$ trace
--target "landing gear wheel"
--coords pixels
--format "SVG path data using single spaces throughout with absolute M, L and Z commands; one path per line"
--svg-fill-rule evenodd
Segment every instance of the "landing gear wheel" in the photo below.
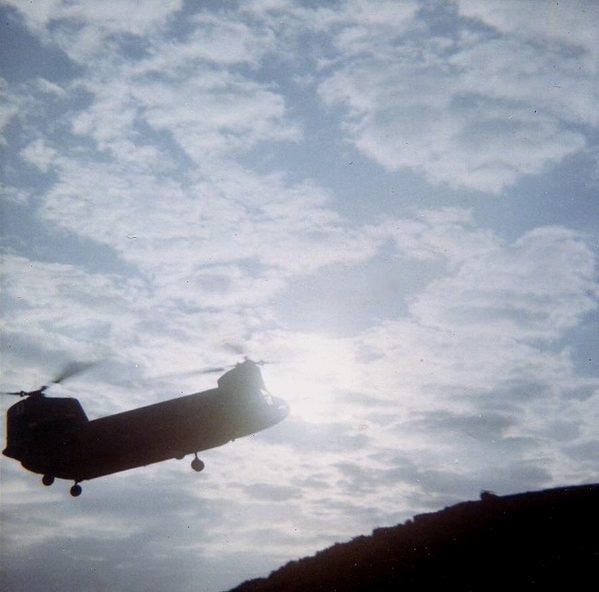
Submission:
M 191 463 L 191 467 L 194 471 L 199 472 L 200 472 L 204 469 L 205 465 L 203 461 L 202 461 L 197 457 L 193 459 Z
M 42 482 L 44 486 L 50 486 L 54 483 L 55 479 L 55 477 L 51 475 L 44 475 L 42 479 Z
M 71 487 L 70 492 L 71 496 L 76 497 L 77 497 L 82 494 L 82 489 L 80 485 L 78 484 L 76 484 Z

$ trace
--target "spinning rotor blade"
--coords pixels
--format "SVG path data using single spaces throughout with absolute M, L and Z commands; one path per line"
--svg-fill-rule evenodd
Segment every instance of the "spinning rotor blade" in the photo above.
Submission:
M 83 372 L 96 364 L 89 362 L 69 362 L 64 368 L 60 374 L 48 384 L 57 384 L 63 382 L 63 381 Z M 21 397 L 42 394 L 47 389 L 49 385 L 44 385 L 38 389 L 31 391 L 23 391 L 25 390 L 10 392 L 2 392 L 0 394 L 7 395 L 19 396 Z
M 27 391 L 21 390 L 23 391 L 5 392 L 7 391 L 0 392 L 1 395 L 7 395 L 18 396 L 22 397 L 36 395 L 41 395 L 49 387 L 43 386 L 37 390 L 31 391 Z
M 239 365 L 239 363 L 233 364 L 223 367 L 215 367 L 197 371 L 194 373 L 202 374 L 206 374 L 220 372 L 224 372 L 229 370 L 233 368 L 237 365 Z M 263 365 L 277 363 L 265 360 L 261 360 L 255 361 L 248 357 L 244 355 L 244 362 L 249 362 L 253 363 L 258 366 L 265 366 Z
M 195 373 L 200 374 L 208 374 L 220 372 L 224 372 L 230 369 L 230 367 L 210 367 L 212 368 L 208 368 L 201 370 L 196 371 Z
M 172 378 L 180 378 L 197 375 L 220 373 L 230 370 L 240 363 L 232 364 L 225 366 L 200 368 L 165 374 L 150 377 L 149 380 L 162 380 Z M 277 363 L 263 360 L 255 361 L 244 355 L 244 361 L 254 362 L 258 366 L 262 366 L 266 364 Z M 227 344 L 228 347 L 231 344 Z
M 244 346 L 238 343 L 228 342 L 224 344 L 224 347 L 230 351 L 238 355 L 244 355 L 246 350 L 245 350 Z
M 58 384 L 71 377 L 81 373 L 85 371 L 95 364 L 91 362 L 70 362 L 65 366 L 63 370 L 52 382 L 54 384 Z
M 160 380 L 182 378 L 190 376 L 223 372 L 229 370 L 232 366 L 230 367 L 214 367 L 202 368 L 187 370 L 183 370 L 178 372 L 174 372 L 166 374 L 151 376 L 145 380 Z

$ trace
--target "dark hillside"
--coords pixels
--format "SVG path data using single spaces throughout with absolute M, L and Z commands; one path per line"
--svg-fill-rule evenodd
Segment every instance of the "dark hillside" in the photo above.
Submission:
M 347 543 L 337 544 L 310 557 L 289 563 L 266 578 L 249 581 L 235 588 L 235 592 L 366 591 L 431 590 L 438 586 L 458 586 L 461 591 L 475 591 L 500 589 L 536 589 L 569 590 L 595 588 L 599 562 L 599 483 L 505 496 L 482 494 L 480 501 L 463 502 L 435 513 L 418 515 L 403 525 L 375 530 L 371 536 L 361 536 Z

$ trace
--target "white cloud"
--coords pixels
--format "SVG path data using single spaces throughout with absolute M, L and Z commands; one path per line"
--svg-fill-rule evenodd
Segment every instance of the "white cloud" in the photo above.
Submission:
M 411 308 L 422 323 L 444 328 L 461 327 L 475 328 L 478 336 L 490 332 L 496 336 L 502 334 L 528 339 L 554 339 L 579 323 L 582 317 L 597 307 L 598 286 L 595 281 L 595 258 L 583 242 L 572 232 L 562 228 L 541 228 L 527 234 L 507 249 L 485 250 L 464 263 L 455 277 L 441 279 L 433 283 Z
M 143 159 L 158 160 L 164 156 L 151 148 L 140 129 L 140 124 L 149 125 L 155 132 L 175 139 L 188 156 L 197 162 L 213 159 L 225 152 L 248 149 L 265 140 L 296 141 L 302 136 L 299 127 L 286 118 L 285 100 L 272 84 L 258 82 L 227 67 L 248 63 L 256 64 L 265 53 L 273 50 L 272 33 L 267 29 L 255 29 L 238 20 L 201 13 L 190 19 L 191 33 L 180 40 L 174 32 L 163 27 L 180 3 L 160 3 L 144 8 L 142 18 L 136 18 L 140 10 L 136 3 L 124 3 L 114 10 L 106 3 L 101 3 L 101 9 L 88 10 L 84 4 L 51 4 L 37 13 L 25 11 L 26 23 L 39 33 L 46 30 L 52 21 L 52 32 L 44 34 L 47 42 L 59 47 L 74 61 L 79 63 L 84 73 L 69 91 L 70 98 L 83 91 L 91 94 L 92 102 L 78 113 L 68 113 L 75 134 L 93 138 L 100 150 L 112 152 L 117 159 L 138 163 Z M 127 54 L 119 42 L 121 33 L 135 34 L 140 51 Z
M 204 72 L 196 70 L 193 79 L 178 83 L 151 82 L 139 85 L 132 91 L 147 123 L 159 132 L 167 131 L 172 134 L 190 158 L 199 163 L 232 151 L 247 150 L 262 141 L 297 141 L 300 137 L 299 129 L 285 120 L 286 112 L 284 98 L 264 85 L 254 83 L 237 75 L 209 70 Z
M 515 35 L 528 40 L 545 40 L 554 41 L 574 49 L 583 49 L 593 53 L 597 51 L 597 28 L 599 24 L 599 12 L 596 5 L 580 0 L 568 3 L 549 3 L 542 0 L 530 0 L 516 9 L 508 3 L 496 0 L 481 3 L 474 0 L 456 0 L 460 15 L 479 20 L 485 24 L 505 34 Z
M 45 141 L 40 138 L 30 143 L 21 151 L 21 155 L 24 160 L 32 164 L 45 173 L 49 171 L 51 165 L 57 153 L 54 149 L 47 146 Z
M 430 34 L 425 22 L 416 17 L 412 25 L 419 30 L 414 34 L 406 33 L 386 42 L 382 50 L 370 55 L 354 45 L 351 26 L 337 36 L 339 50 L 344 59 L 321 83 L 319 92 L 325 104 L 345 110 L 344 126 L 350 140 L 364 153 L 389 170 L 413 168 L 432 182 L 496 193 L 526 174 L 536 174 L 586 147 L 587 139 L 598 122 L 595 106 L 599 92 L 596 80 L 596 67 L 588 57 L 588 48 L 572 55 L 561 45 L 534 45 L 515 36 L 496 39 L 482 35 L 455 37 Z M 504 12 L 513 10 L 515 5 L 503 3 Z M 469 31 L 464 22 L 462 32 Z
M 60 359 L 95 359 L 117 347 L 132 330 L 135 324 L 134 312 L 146 308 L 149 296 L 142 283 L 136 280 L 126 280 L 114 275 L 91 274 L 71 265 L 33 261 L 21 256 L 4 255 L 3 260 L 3 284 L 6 301 L 5 310 L 12 313 L 4 316 L 4 343 L 6 356 L 15 356 L 20 360 L 22 355 L 23 339 L 35 354 L 15 365 L 15 371 L 21 374 L 20 379 L 25 379 L 27 372 L 22 365 L 39 373 L 40 367 L 46 369 L 46 379 L 57 371 Z
M 32 31 L 49 41 L 60 37 L 58 30 L 63 26 L 77 34 L 83 29 L 87 32 L 98 29 L 104 33 L 129 33 L 135 35 L 149 34 L 156 26 L 162 24 L 181 8 L 182 4 L 181 0 L 149 0 L 143 3 L 133 0 L 127 0 L 116 3 L 109 1 L 98 2 L 93 8 L 84 2 L 66 2 L 62 0 L 42 0 L 26 4 L 12 0 L 8 0 L 7 4 L 11 5 L 24 17 L 25 23 Z M 78 52 L 72 52 L 75 57 Z
M 580 324 L 585 316 L 597 308 L 599 289 L 596 279 L 595 257 L 578 235 L 563 228 L 551 227 L 539 229 L 526 234 L 511 245 L 503 246 L 476 230 L 469 231 L 466 226 L 461 235 L 469 250 L 461 251 L 445 277 L 434 280 L 419 294 L 411 298 L 410 318 L 386 322 L 366 333 L 364 341 L 373 369 L 368 376 L 379 373 L 372 386 L 373 392 L 395 392 L 395 387 L 384 383 L 382 368 L 395 359 L 396 372 L 388 375 L 410 389 L 417 388 L 420 398 L 430 388 L 431 405 L 438 405 L 440 388 L 446 388 L 450 399 L 455 388 L 486 390 L 510 380 L 539 382 L 569 390 L 573 370 L 569 351 L 558 344 L 568 331 Z M 554 344 L 556 351 L 547 350 L 545 344 Z
M 254 261 L 266 267 L 265 279 L 277 280 L 268 272 L 268 268 L 280 269 L 283 276 L 292 272 L 308 272 L 334 262 L 349 262 L 363 260 L 371 255 L 376 247 L 371 238 L 353 229 L 328 206 L 328 193 L 312 183 L 291 184 L 280 175 L 258 176 L 232 163 L 224 163 L 188 187 L 167 177 L 158 178 L 145 171 L 137 174 L 120 166 L 81 162 L 60 158 L 56 162 L 61 180 L 48 194 L 42 213 L 47 221 L 95 241 L 109 245 L 125 260 L 135 263 L 141 269 L 155 275 L 159 286 L 161 273 L 166 281 L 174 280 L 173 273 L 180 278 L 187 278 L 203 267 L 239 261 Z
M 14 118 L 18 111 L 18 103 L 5 91 L 8 85 L 6 80 L 0 77 L 0 88 L 6 96 L 0 105 L 0 132 L 3 132 L 10 121 Z M 5 146 L 7 142 L 4 136 L 0 136 L 0 146 Z
M 417 210 L 413 217 L 389 220 L 371 229 L 375 235 L 391 237 L 400 253 L 418 260 L 442 260 L 453 268 L 471 258 L 474 252 L 479 254 L 495 250 L 498 246 L 498 239 L 488 230 L 477 226 L 471 211 L 461 208 L 442 208 L 435 210 Z
M 497 193 L 526 175 L 538 174 L 572 154 L 583 151 L 599 121 L 595 107 L 599 93 L 595 52 L 597 11 L 586 5 L 548 11 L 548 20 L 525 17 L 536 8 L 531 4 L 527 11 L 514 10 L 513 4 L 460 2 L 454 19 L 459 19 L 457 32 L 433 33 L 434 9 L 423 11 L 416 5 L 381 1 L 373 3 L 348 2 L 334 8 L 306 9 L 290 2 L 251 2 L 232 13 L 200 12 L 191 19 L 192 27 L 182 40 L 165 25 L 179 4 L 153 5 L 140 19 L 123 16 L 137 14 L 137 7 L 89 11 L 82 5 L 47 4 L 37 13 L 22 8 L 27 23 L 37 32 L 55 22 L 51 39 L 83 65 L 93 59 L 94 67 L 82 85 L 96 97 L 90 109 L 75 119 L 75 131 L 93 136 L 101 149 L 111 150 L 120 158 L 134 153 L 135 121 L 142 120 L 160 133 L 169 133 L 197 164 L 228 151 L 247 150 L 264 141 L 299 141 L 301 128 L 290 119 L 281 89 L 251 80 L 248 74 L 232 68 L 244 64 L 258 69 L 266 58 L 286 64 L 297 61 L 302 38 L 310 33 L 312 40 L 304 57 L 324 63 L 318 93 L 327 106 L 343 108 L 344 131 L 359 150 L 390 171 L 412 168 L 434 183 Z M 125 59 L 113 36 L 124 32 L 145 36 L 142 51 Z M 502 38 L 479 27 L 480 22 L 503 34 Z

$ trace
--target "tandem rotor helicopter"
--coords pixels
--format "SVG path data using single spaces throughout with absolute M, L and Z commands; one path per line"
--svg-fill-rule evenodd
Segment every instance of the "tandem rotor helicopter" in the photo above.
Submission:
M 261 431 L 282 421 L 289 413 L 289 406 L 283 399 L 273 396 L 266 390 L 258 363 L 246 358 L 218 379 L 216 388 L 89 421 L 79 401 L 74 398 L 54 398 L 44 396 L 47 388 L 87 369 L 88 364 L 70 364 L 51 384 L 29 392 L 2 393 L 23 397 L 20 401 L 10 407 L 6 413 L 7 444 L 2 454 L 20 462 L 25 469 L 43 475 L 42 483 L 49 487 L 57 478 L 75 481 L 69 492 L 75 497 L 82 493 L 80 482 L 174 458 L 180 459 L 189 454 L 195 454 L 190 466 L 199 473 L 205 465 L 197 456 L 198 452 L 220 446 L 238 438 Z M 226 368 L 216 368 L 206 372 L 219 372 Z

